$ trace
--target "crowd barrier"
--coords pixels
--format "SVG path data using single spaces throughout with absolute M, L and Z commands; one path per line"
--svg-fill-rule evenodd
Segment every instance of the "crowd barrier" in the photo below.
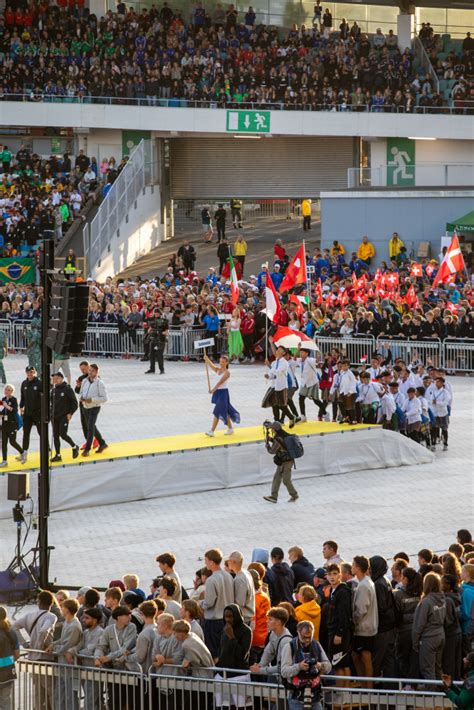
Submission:
M 403 340 L 394 338 L 366 336 L 356 337 L 323 336 L 319 335 L 314 338 L 322 355 L 327 355 L 335 348 L 342 353 L 356 366 L 369 362 L 374 352 L 380 353 L 392 364 L 398 357 L 409 363 L 420 361 L 426 366 L 430 365 L 443 367 L 450 371 L 462 373 L 474 373 L 474 340 L 447 339 L 443 341 L 437 340 L 427 341 Z M 89 324 L 83 351 L 85 355 L 101 357 L 126 356 L 143 356 L 145 347 L 144 338 L 144 330 L 140 328 L 135 330 L 123 329 L 113 324 Z M 167 359 L 195 359 L 202 353 L 194 348 L 195 341 L 205 338 L 205 330 L 200 328 L 170 328 L 165 353 Z M 0 328 L 7 336 L 10 351 L 25 352 L 28 344 L 28 330 L 31 325 L 27 322 L 18 322 L 0 321 Z M 217 340 L 217 352 L 225 352 L 227 348 L 227 333 L 223 329 Z
M 86 659 L 89 664 L 81 666 L 23 659 L 17 662 L 17 679 L 13 706 L 15 710 L 37 710 L 41 708 L 66 708 L 70 710 L 121 710 L 125 707 L 130 710 L 209 710 L 222 707 L 287 709 L 289 692 L 281 683 L 254 682 L 248 674 L 235 675 L 235 669 L 195 668 L 192 675 L 178 666 L 164 666 L 160 674 L 144 674 L 140 671 L 126 671 L 94 667 L 93 659 Z M 335 707 L 368 708 L 379 710 L 395 707 L 400 710 L 437 710 L 452 708 L 452 703 L 441 691 L 441 683 L 437 681 L 421 681 L 417 679 L 383 679 L 381 688 L 376 688 L 381 679 L 347 678 L 363 686 L 365 680 L 375 680 L 376 689 L 337 687 L 335 676 L 322 676 L 322 705 Z M 405 690 L 408 685 L 413 690 Z

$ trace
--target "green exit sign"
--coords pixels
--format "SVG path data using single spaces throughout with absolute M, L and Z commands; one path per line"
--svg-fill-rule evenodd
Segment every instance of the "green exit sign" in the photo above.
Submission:
M 257 111 L 235 110 L 227 110 L 227 118 L 226 129 L 228 132 L 239 133 L 270 133 L 270 111 Z

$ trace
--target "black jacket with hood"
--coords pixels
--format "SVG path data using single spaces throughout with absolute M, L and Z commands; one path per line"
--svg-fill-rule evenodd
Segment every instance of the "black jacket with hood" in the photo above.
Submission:
M 350 640 L 353 626 L 352 621 L 352 593 L 351 589 L 347 584 L 342 582 L 333 591 L 327 604 L 327 631 L 330 637 L 336 635 L 342 637 L 342 643 L 345 647 Z
M 224 612 L 224 625 L 225 623 L 225 612 L 229 609 L 232 613 L 234 618 L 233 629 L 234 637 L 229 639 L 224 630 L 222 631 L 219 656 L 217 666 L 224 668 L 234 668 L 240 671 L 247 671 L 249 667 L 249 656 L 252 639 L 252 632 L 249 626 L 245 625 L 239 606 L 233 603 L 225 607 Z
M 291 565 L 291 569 L 294 575 L 294 583 L 295 589 L 299 583 L 306 583 L 313 587 L 313 580 L 315 572 L 315 569 L 313 565 L 305 556 L 302 556 Z
M 446 607 L 446 616 L 444 626 L 446 638 L 450 638 L 462 634 L 460 622 L 460 610 L 461 600 L 460 593 L 457 591 L 445 593 Z
M 293 591 L 295 587 L 295 578 L 292 570 L 286 562 L 279 562 L 274 564 L 268 569 L 264 581 L 269 585 L 270 598 L 272 606 L 276 606 L 283 601 L 294 603 L 293 596 Z
M 378 617 L 379 621 L 378 628 L 378 633 L 386 632 L 395 628 L 396 624 L 396 618 L 392 587 L 389 581 L 385 575 L 388 569 L 387 561 L 381 556 L 370 557 L 371 577 L 375 586 L 378 609 Z

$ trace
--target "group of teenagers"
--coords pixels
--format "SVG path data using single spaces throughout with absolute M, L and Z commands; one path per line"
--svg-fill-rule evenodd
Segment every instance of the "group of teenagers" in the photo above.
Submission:
M 176 568 L 176 556 L 169 551 L 156 556 L 160 574 L 152 581 L 148 595 L 140 587 L 139 577 L 132 573 L 111 581 L 102 599 L 96 588 L 82 587 L 73 599 L 67 590 L 39 592 L 37 608 L 9 624 L 5 610 L 0 607 L 0 643 L 5 628 L 14 647 L 10 654 L 12 666 L 21 641 L 29 650 L 30 660 L 55 660 L 61 664 L 130 671 L 169 677 L 184 676 L 222 681 L 225 669 L 233 684 L 209 684 L 199 698 L 181 698 L 165 678 L 150 687 L 150 708 L 202 707 L 247 707 L 250 691 L 244 687 L 249 681 L 275 683 L 288 688 L 287 703 L 277 708 L 321 710 L 322 677 L 332 673 L 337 687 L 350 687 L 349 675 L 361 678 L 363 687 L 389 687 L 387 678 L 405 678 L 405 686 L 423 688 L 423 680 L 443 680 L 446 693 L 461 709 L 472 707 L 474 660 L 474 546 L 470 532 L 462 528 L 446 553 L 438 555 L 426 547 L 420 550 L 415 563 L 405 551 L 394 554 L 390 572 L 385 557 L 357 555 L 345 563 L 334 540 L 323 542 L 321 567 L 314 567 L 300 546 L 289 547 L 287 563 L 282 547 L 253 549 L 251 563 L 244 566 L 244 556 L 238 549 L 225 556 L 217 547 L 204 552 L 204 566 L 196 571 L 192 590 L 185 591 Z M 109 708 L 134 707 L 130 687 L 104 675 L 104 681 L 82 678 L 82 690 L 70 672 L 39 676 L 34 687 L 38 707 L 78 708 L 81 691 L 86 710 L 99 710 L 105 697 Z M 466 694 L 472 705 L 456 703 L 460 691 Z M 452 683 L 468 675 L 463 691 Z
M 303 341 L 295 354 L 287 348 L 271 342 L 274 358 L 266 375 L 270 385 L 262 402 L 262 407 L 271 407 L 275 421 L 283 423 L 287 418 L 291 429 L 299 422 L 307 422 L 306 405 L 309 401 L 317 407 L 318 421 L 330 420 L 348 424 L 381 424 L 384 428 L 403 433 L 419 443 L 424 443 L 433 450 L 441 436 L 444 450 L 448 448 L 448 431 L 453 395 L 452 388 L 446 377 L 446 370 L 433 366 L 426 367 L 420 362 L 414 362 L 408 365 L 401 359 L 395 359 L 393 366 L 386 365 L 383 356 L 376 353 L 372 356 L 370 366 L 364 365 L 360 368 L 351 368 L 351 364 L 336 347 L 326 356 L 315 355 L 314 349 L 305 349 Z M 298 412 L 294 399 L 298 394 Z

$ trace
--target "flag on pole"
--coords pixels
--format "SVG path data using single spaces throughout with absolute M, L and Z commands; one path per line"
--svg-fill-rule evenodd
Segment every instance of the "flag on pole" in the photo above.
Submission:
M 286 270 L 285 276 L 280 286 L 279 290 L 282 294 L 295 286 L 295 285 L 307 283 L 306 261 L 304 244 L 302 244 L 295 255 L 295 256 L 289 265 Z
M 421 264 L 417 263 L 413 263 L 412 266 L 411 270 L 410 275 L 415 277 L 417 278 L 421 278 L 423 274 Z
M 405 296 L 404 300 L 407 305 L 414 308 L 418 307 L 418 300 L 413 284 L 412 284 L 408 290 Z
M 304 308 L 303 304 L 307 305 L 306 304 L 306 300 L 305 298 L 301 296 L 297 296 L 296 294 L 291 294 L 289 298 L 289 302 L 295 304 L 296 308 L 296 312 L 298 316 L 301 316 L 304 312 Z
M 464 261 L 456 232 L 454 232 L 452 240 L 433 282 L 433 288 L 435 288 L 439 282 L 443 283 L 448 282 L 450 276 L 455 278 L 457 272 L 465 269 Z
M 278 323 L 279 321 L 281 310 L 281 306 L 277 292 L 272 280 L 269 275 L 266 279 L 265 291 L 266 309 L 266 314 L 269 319 L 274 323 Z
M 231 301 L 234 306 L 237 304 L 239 296 L 239 290 L 237 276 L 236 272 L 235 267 L 231 253 L 229 253 L 229 259 L 228 259 L 230 270 L 231 294 Z

